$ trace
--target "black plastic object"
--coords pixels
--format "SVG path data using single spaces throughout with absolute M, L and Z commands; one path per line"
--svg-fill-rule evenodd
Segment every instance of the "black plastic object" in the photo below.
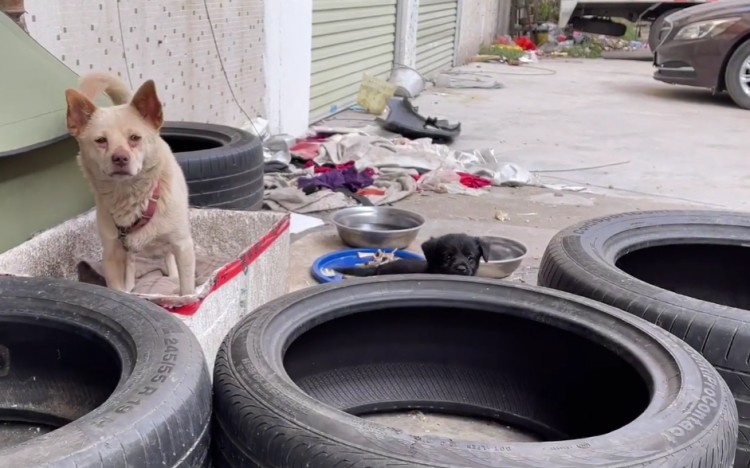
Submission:
M 154 304 L 105 288 L 56 279 L 0 277 L 0 412 L 0 467 L 93 467 L 122 468 L 206 467 L 209 463 L 211 400 L 210 377 L 199 342 L 181 321 Z
M 654 211 L 626 213 L 589 220 L 563 230 L 552 239 L 543 257 L 538 280 L 539 284 L 594 299 L 615 306 L 658 325 L 688 343 L 714 365 L 734 394 L 740 417 L 736 467 L 750 467 L 750 330 L 750 246 L 750 219 L 746 213 L 715 211 Z
M 170 146 L 185 176 L 189 191 L 190 206 L 249 211 L 258 210 L 262 207 L 264 189 L 263 179 L 264 173 L 264 161 L 262 143 L 258 137 L 241 129 L 222 125 L 188 122 L 166 122 L 161 131 L 161 136 Z
M 269 303 L 247 316 L 229 333 L 219 350 L 214 375 L 215 438 L 215 467 L 515 467 L 732 467 L 736 445 L 737 411 L 728 388 L 705 359 L 682 342 L 657 327 L 617 309 L 565 293 L 481 279 L 431 275 L 404 275 L 366 280 L 354 279 L 298 291 Z M 373 414 L 415 410 L 456 415 L 513 426 L 537 442 L 513 442 L 476 437 L 409 433 L 367 420 Z
M 441 142 L 449 142 L 459 136 L 461 129 L 461 123 L 451 124 L 446 120 L 424 117 L 418 113 L 409 99 L 402 97 L 392 97 L 387 102 L 388 111 L 385 119 L 377 118 L 376 122 L 385 130 L 399 134 L 410 139 L 429 138 Z

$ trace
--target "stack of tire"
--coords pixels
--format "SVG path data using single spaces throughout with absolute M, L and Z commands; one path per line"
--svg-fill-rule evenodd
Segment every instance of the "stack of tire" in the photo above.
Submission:
M 209 467 L 210 463 L 211 381 L 199 342 L 181 321 L 150 302 L 101 287 L 55 279 L 0 277 L 0 466 L 17 468 L 34 467 L 95 467 L 118 468 Z
M 166 122 L 161 131 L 161 135 L 170 146 L 185 175 L 189 191 L 189 202 L 191 206 L 243 211 L 260 210 L 263 202 L 263 189 L 264 161 L 262 144 L 258 137 L 241 129 L 221 125 L 186 122 Z
M 594 219 L 570 227 L 560 232 L 552 239 L 543 256 L 538 281 L 540 285 L 576 294 L 614 306 L 657 325 L 684 341 L 711 363 L 732 391 L 739 414 L 739 435 L 735 467 L 750 467 L 750 284 L 750 218 L 745 212 L 691 211 L 659 211 L 626 213 Z M 713 404 L 710 393 L 695 404 Z
M 561 292 L 473 278 L 446 277 L 438 275 L 405 275 L 329 284 L 296 292 L 263 306 L 241 321 L 226 338 L 217 357 L 214 378 L 214 463 L 216 467 L 585 467 L 732 467 L 737 438 L 737 412 L 726 384 L 700 354 L 662 329 L 609 306 Z M 468 434 L 454 437 L 409 433 L 367 420 L 368 415 L 411 410 L 501 421 L 534 435 L 535 442 L 511 442 Z
M 25 467 L 261 467 L 265 468 L 396 467 L 635 467 L 724 468 L 747 465 L 745 440 L 747 409 L 747 380 L 750 327 L 738 310 L 750 295 L 741 288 L 742 270 L 720 269 L 716 260 L 748 266 L 744 251 L 711 249 L 715 245 L 750 245 L 750 224 L 743 215 L 728 213 L 632 213 L 590 221 L 561 232 L 546 250 L 539 279 L 541 283 L 580 294 L 482 279 L 432 275 L 409 275 L 351 280 L 298 291 L 272 301 L 243 318 L 226 337 L 215 361 L 213 395 L 200 345 L 181 322 L 151 303 L 100 287 L 50 279 L 0 277 L 0 466 Z M 369 419 L 371 415 L 412 410 L 500 422 L 526 434 L 532 440 L 521 442 L 466 433 L 451 437 L 396 429 Z M 717 293 L 717 285 L 733 284 L 733 295 Z M 691 243 L 690 256 L 670 246 Z M 648 247 L 667 248 L 641 255 Z M 708 274 L 724 275 L 712 284 Z M 691 261 L 705 263 L 697 272 Z

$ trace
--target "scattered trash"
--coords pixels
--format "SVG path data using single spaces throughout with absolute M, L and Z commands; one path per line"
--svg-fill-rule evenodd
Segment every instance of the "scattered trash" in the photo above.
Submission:
M 382 114 L 386 108 L 386 104 L 396 91 L 396 86 L 384 80 L 368 74 L 364 74 L 360 86 L 359 94 L 357 100 L 357 104 L 361 106 L 370 113 L 376 115 Z
M 538 185 L 538 180 L 531 172 L 516 164 L 500 161 L 493 149 L 481 149 L 483 150 L 465 151 L 460 151 L 454 152 L 451 156 L 451 160 L 468 172 L 475 175 L 486 178 L 492 181 L 492 185 L 499 186 L 513 186 Z
M 298 213 L 291 213 L 290 218 L 290 234 L 298 234 L 317 227 L 325 225 L 325 223 L 320 219 L 315 217 L 303 215 Z
M 503 58 L 497 55 L 487 54 L 478 54 L 473 57 L 470 61 L 473 62 L 502 62 Z
M 396 86 L 396 91 L 393 95 L 408 98 L 416 98 L 425 88 L 425 79 L 420 73 L 412 68 L 398 64 L 391 72 L 389 82 Z
M 263 144 L 264 150 L 264 161 L 266 162 L 277 161 L 288 165 L 291 161 L 291 154 L 290 149 L 296 142 L 296 138 L 287 134 L 280 134 L 278 135 L 274 135 L 266 139 Z
M 536 51 L 527 51 L 525 52 L 524 52 L 523 56 L 518 59 L 520 63 L 535 63 L 539 62 L 539 60 Z
M 350 191 L 355 192 L 362 188 L 372 185 L 373 181 L 372 174 L 372 170 L 368 169 L 358 172 L 356 168 L 352 165 L 344 169 L 336 169 L 324 172 L 321 174 L 311 178 L 302 178 L 298 179 L 298 187 L 308 194 L 312 193 L 322 188 L 326 188 L 333 191 L 344 188 Z
M 461 123 L 450 124 L 447 120 L 431 117 L 424 117 L 417 112 L 409 99 L 401 97 L 392 97 L 388 101 L 386 114 L 385 118 L 377 118 L 376 123 L 386 130 L 391 131 L 412 139 L 425 138 L 430 138 L 434 140 L 449 142 L 458 137 L 461 131 Z
M 315 139 L 307 139 L 297 143 L 290 148 L 290 152 L 292 156 L 305 160 L 311 160 L 317 157 L 322 146 L 325 140 Z
M 488 187 L 492 185 L 490 180 L 472 174 L 460 172 L 456 172 L 459 176 L 459 182 L 466 187 L 478 189 Z
M 514 42 L 518 46 L 525 51 L 532 51 L 537 50 L 537 48 L 533 41 L 527 37 L 523 36 L 515 38 Z
M 268 129 L 269 125 L 268 121 L 260 117 L 258 117 L 246 122 L 242 125 L 241 129 L 249 132 L 255 135 L 260 137 L 261 141 L 265 141 L 270 135 Z
M 569 191 L 583 193 L 593 193 L 587 187 L 581 186 L 561 184 L 541 184 L 540 187 L 549 189 L 557 191 Z
M 419 180 L 418 185 L 420 189 L 431 191 L 438 193 L 457 194 L 476 196 L 482 195 L 484 191 L 478 188 L 467 187 L 461 183 L 461 176 L 456 172 L 447 167 L 442 167 L 438 169 L 425 174 Z
M 509 214 L 503 211 L 498 210 L 495 214 L 495 219 L 502 222 L 508 221 L 511 219 L 510 218 Z
M 645 60 L 645 57 L 650 54 L 647 48 L 647 44 L 637 41 L 611 36 L 575 32 L 568 36 L 562 34 L 558 35 L 551 34 L 546 42 L 540 45 L 539 50 L 547 56 L 554 57 L 595 58 L 604 57 L 610 54 L 604 54 L 605 52 L 618 51 L 643 51 L 644 53 L 640 56 L 634 56 L 633 59 L 637 59 Z
M 524 49 L 518 45 L 512 44 L 494 44 L 480 50 L 480 57 L 487 57 L 488 59 L 482 61 L 490 61 L 489 57 L 493 57 L 507 62 L 511 62 L 519 60 L 524 55 Z

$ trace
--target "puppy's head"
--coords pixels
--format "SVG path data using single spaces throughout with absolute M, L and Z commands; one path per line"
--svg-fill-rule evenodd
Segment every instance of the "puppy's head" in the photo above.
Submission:
M 88 172 L 98 179 L 122 180 L 137 176 L 144 169 L 156 163 L 148 156 L 154 153 L 153 148 L 160 138 L 159 131 L 163 123 L 162 107 L 155 90 L 154 82 L 149 80 L 140 87 L 128 104 L 102 108 L 98 107 L 82 93 L 71 89 L 66 90 L 67 110 L 67 126 L 70 133 L 79 142 L 82 162 Z
M 483 239 L 462 234 L 449 234 L 436 238 L 432 238 L 421 245 L 427 263 L 429 271 L 434 273 L 471 276 L 476 275 L 479 265 L 480 257 L 487 262 L 489 251 L 489 246 Z

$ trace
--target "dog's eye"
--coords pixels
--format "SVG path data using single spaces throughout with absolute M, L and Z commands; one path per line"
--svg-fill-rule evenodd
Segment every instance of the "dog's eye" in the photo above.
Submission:
M 98 144 L 105 144 L 107 143 L 107 139 L 104 137 L 100 137 L 94 140 Z
M 137 142 L 141 140 L 142 137 L 138 135 L 130 135 L 129 139 L 133 142 Z

